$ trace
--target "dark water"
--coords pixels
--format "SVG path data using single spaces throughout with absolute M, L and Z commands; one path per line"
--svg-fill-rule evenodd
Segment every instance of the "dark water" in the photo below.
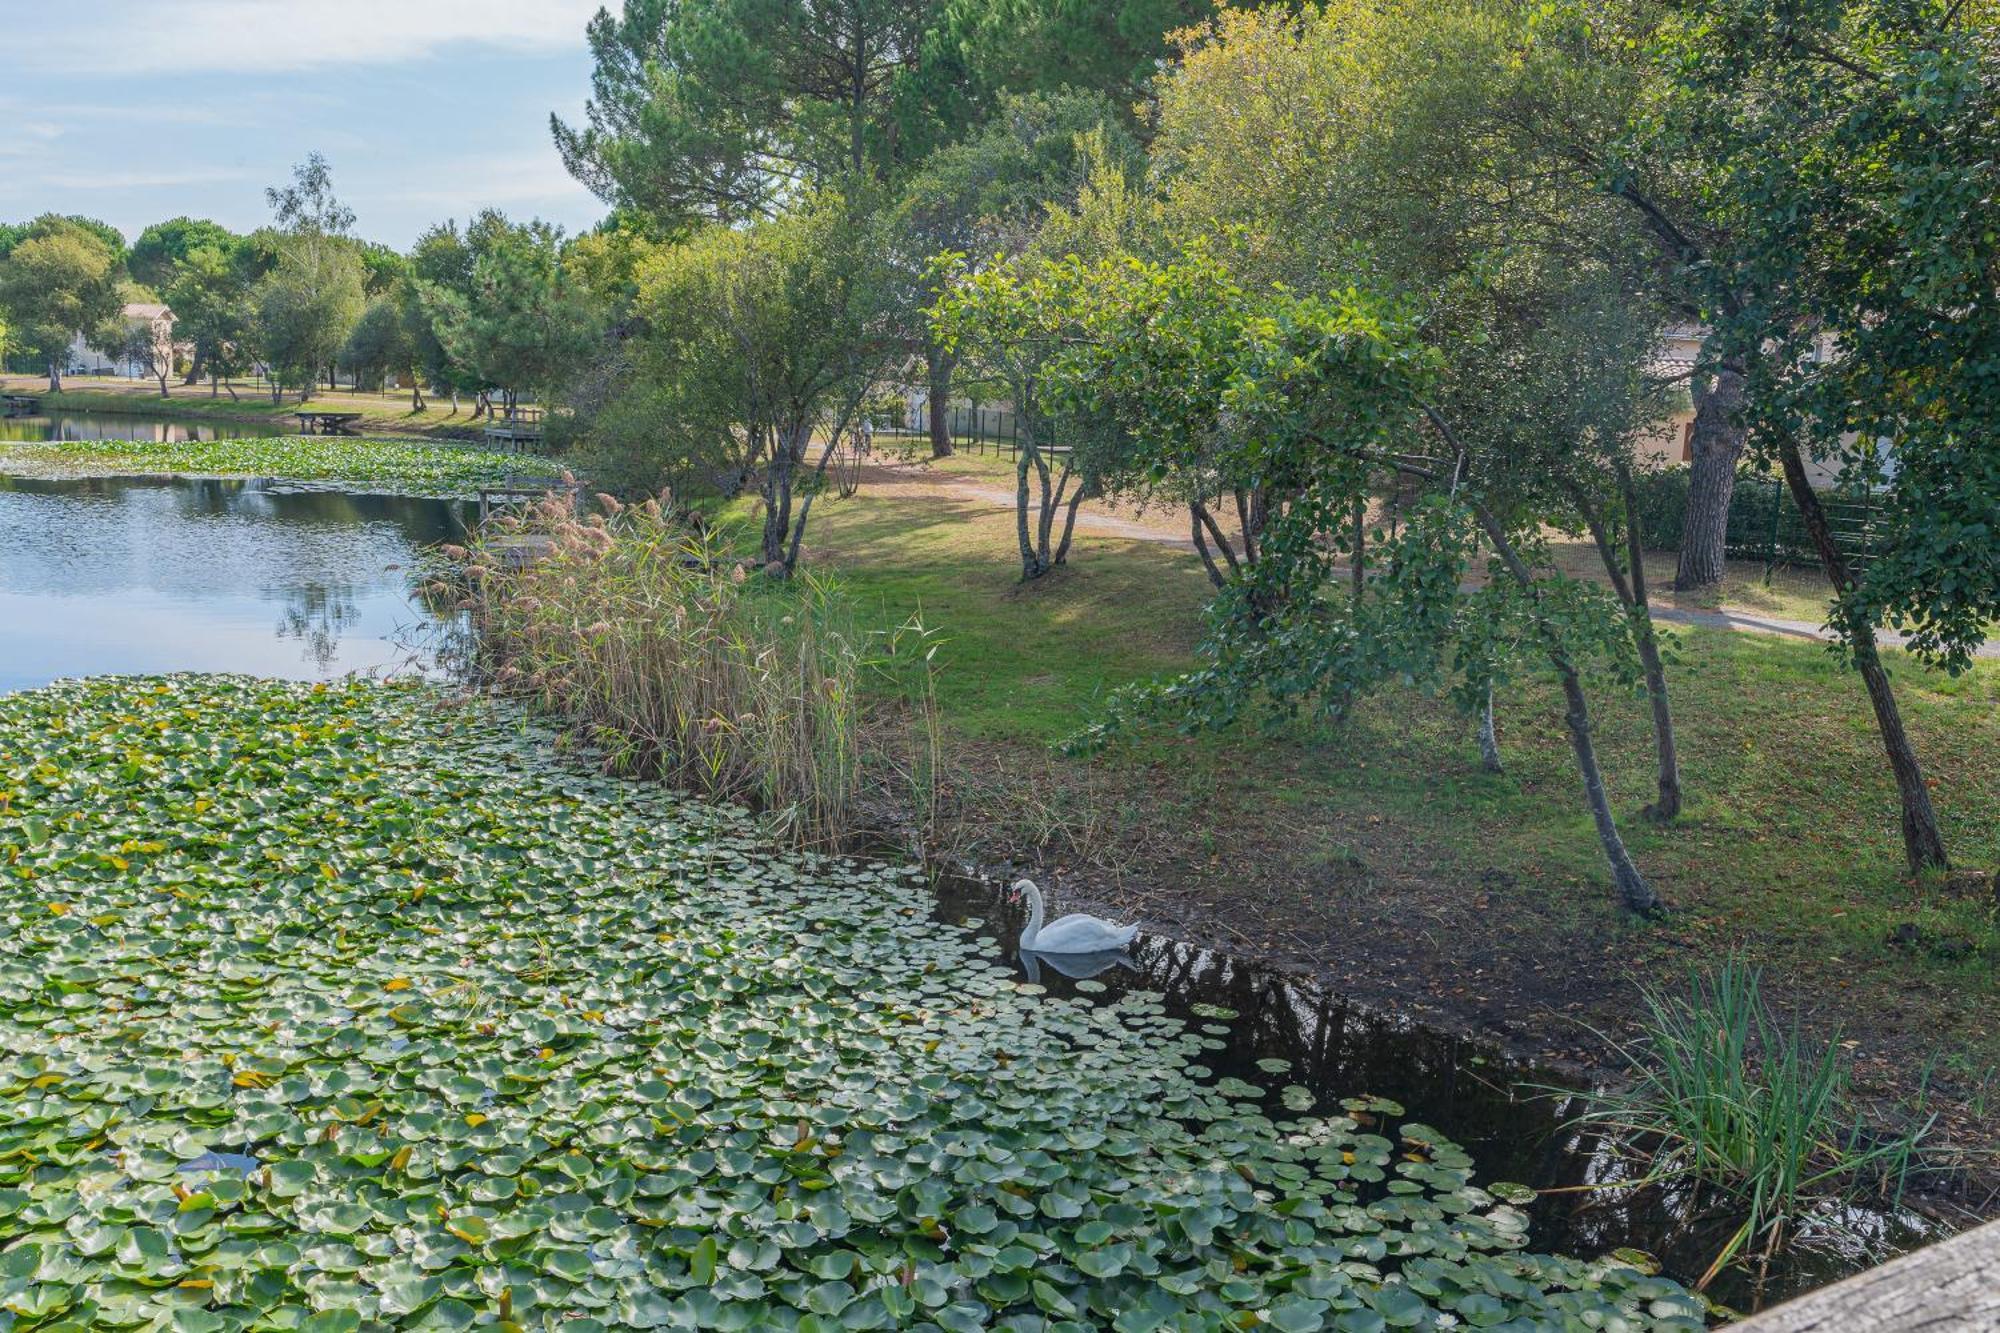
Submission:
M 423 647 L 437 620 L 410 596 L 411 570 L 421 546 L 463 537 L 466 508 L 453 502 L 350 494 L 265 481 L 126 478 L 51 481 L 0 477 L 0 692 L 30 688 L 69 676 L 196 670 L 313 679 L 426 665 Z
M 0 417 L 0 443 L 27 442 L 113 440 L 178 443 L 233 438 L 273 436 L 282 433 L 277 427 L 259 423 L 232 423 L 184 422 L 121 414 L 92 415 L 57 413 L 22 417 Z
M 1741 1216 L 1719 1213 L 1691 1219 L 1685 1201 L 1655 1189 L 1578 1189 L 1629 1178 L 1616 1158 L 1569 1123 L 1584 1109 L 1575 1084 L 1560 1075 L 1515 1061 L 1496 1048 L 1359 1006 L 1301 981 L 1217 952 L 1142 934 L 1119 963 L 1074 979 L 1042 959 L 1023 959 L 1014 948 L 1026 914 L 1002 899 L 995 884 L 947 873 L 936 880 L 941 920 L 982 922 L 997 954 L 1057 995 L 1107 999 L 1130 989 L 1161 994 L 1171 1012 L 1193 1025 L 1226 1024 L 1225 1048 L 1208 1053 L 1207 1064 L 1219 1078 L 1232 1076 L 1268 1089 L 1266 1113 L 1274 1119 L 1294 1118 L 1277 1094 L 1288 1082 L 1311 1090 L 1318 1114 L 1337 1109 L 1341 1099 L 1380 1095 L 1403 1105 L 1409 1119 L 1435 1127 L 1471 1153 L 1480 1183 L 1510 1182 L 1546 1191 L 1529 1208 L 1531 1249 L 1590 1257 L 1629 1247 L 1657 1258 L 1666 1274 L 1693 1286 L 1741 1223 Z M 1710 1298 L 1743 1312 L 1816 1288 L 1935 1237 L 1916 1215 L 1843 1207 L 1772 1264 L 1763 1281 L 1746 1268 L 1725 1269 L 1706 1289 Z M 1197 1004 L 1235 1011 L 1226 1022 L 1196 1011 Z M 1266 1058 L 1288 1061 L 1289 1071 L 1275 1074 L 1257 1066 Z

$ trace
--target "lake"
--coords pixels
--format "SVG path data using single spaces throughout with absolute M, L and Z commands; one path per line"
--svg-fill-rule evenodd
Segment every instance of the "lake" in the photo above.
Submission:
M 458 502 L 342 492 L 263 480 L 124 478 L 44 480 L 0 476 L 0 692 L 32 688 L 64 676 L 220 670 L 303 680 L 428 667 L 437 619 L 411 594 L 411 572 L 421 547 L 462 536 L 470 508 Z
M 110 414 L 99 415 L 59 413 L 21 417 L 0 417 L 0 443 L 31 443 L 52 441 L 122 440 L 173 443 L 282 434 L 278 428 L 263 423 L 214 423 L 173 421 L 138 415 Z

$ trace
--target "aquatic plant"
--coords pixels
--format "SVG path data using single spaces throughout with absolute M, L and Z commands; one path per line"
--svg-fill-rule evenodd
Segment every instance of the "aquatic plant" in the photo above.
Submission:
M 412 686 L 309 686 L 216 677 L 81 680 L 0 700 L 0 1328 L 17 1330 L 502 1329 L 597 1333 L 610 1328 L 1155 1330 L 1696 1329 L 1699 1300 L 1625 1263 L 1528 1254 L 1525 1216 L 1476 1183 L 1465 1153 L 1391 1107 L 1362 1101 L 1273 1122 L 1248 1084 L 1211 1078 L 1198 1063 L 1209 1044 L 1139 993 L 1108 1003 L 1049 998 L 984 957 L 972 932 L 938 925 L 909 873 L 768 847 L 739 814 L 552 762 L 547 736 L 522 714 Z
M 0 445 L 0 466 L 59 467 L 69 472 L 90 467 L 146 473 L 267 476 L 306 481 L 345 481 L 416 495 L 465 496 L 482 484 L 522 475 L 553 476 L 558 466 L 542 458 L 431 441 L 311 436 L 266 436 L 179 442 L 118 440 L 62 440 Z
M 1648 1015 L 1640 1042 L 1622 1048 L 1631 1076 L 1623 1087 L 1594 1094 L 1581 1122 L 1602 1132 L 1644 1167 L 1636 1185 L 1685 1180 L 1723 1192 L 1744 1217 L 1699 1283 L 1704 1288 L 1729 1261 L 1750 1250 L 1768 1258 L 1801 1221 L 1826 1211 L 1825 1205 L 1862 1194 L 1898 1198 L 1930 1121 L 1890 1134 L 1869 1133 L 1851 1103 L 1838 1033 L 1818 1044 L 1779 1021 L 1762 995 L 1760 972 L 1734 957 L 1709 974 L 1692 970 L 1686 996 L 1645 990 Z
M 848 831 L 860 777 L 858 679 L 868 647 L 827 583 L 809 575 L 781 582 L 746 574 L 707 534 L 655 500 L 631 507 L 601 496 L 603 512 L 580 518 L 565 495 L 493 524 L 463 554 L 458 568 L 489 680 L 580 729 L 618 773 L 657 776 L 705 796 L 753 803 L 780 837 L 799 844 L 832 845 Z

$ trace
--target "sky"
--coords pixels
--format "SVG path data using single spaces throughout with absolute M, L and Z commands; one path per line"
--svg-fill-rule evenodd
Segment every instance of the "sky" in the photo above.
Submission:
M 264 189 L 289 182 L 291 167 L 315 150 L 327 156 L 337 195 L 357 212 L 356 234 L 404 250 L 427 225 L 494 206 L 517 218 L 541 217 L 575 234 L 603 217 L 605 206 L 566 173 L 550 139 L 549 114 L 578 120 L 590 87 L 584 25 L 604 0 L 0 0 L 0 221 L 21 221 L 46 212 L 93 215 L 121 229 L 130 243 L 147 224 L 186 214 L 246 232 L 270 220 Z

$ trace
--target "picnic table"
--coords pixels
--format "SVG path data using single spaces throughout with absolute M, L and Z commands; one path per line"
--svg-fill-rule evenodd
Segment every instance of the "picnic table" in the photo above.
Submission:
M 360 421 L 363 414 L 359 412 L 301 411 L 296 414 L 304 434 L 356 436 L 360 434 L 354 427 L 354 423 Z

